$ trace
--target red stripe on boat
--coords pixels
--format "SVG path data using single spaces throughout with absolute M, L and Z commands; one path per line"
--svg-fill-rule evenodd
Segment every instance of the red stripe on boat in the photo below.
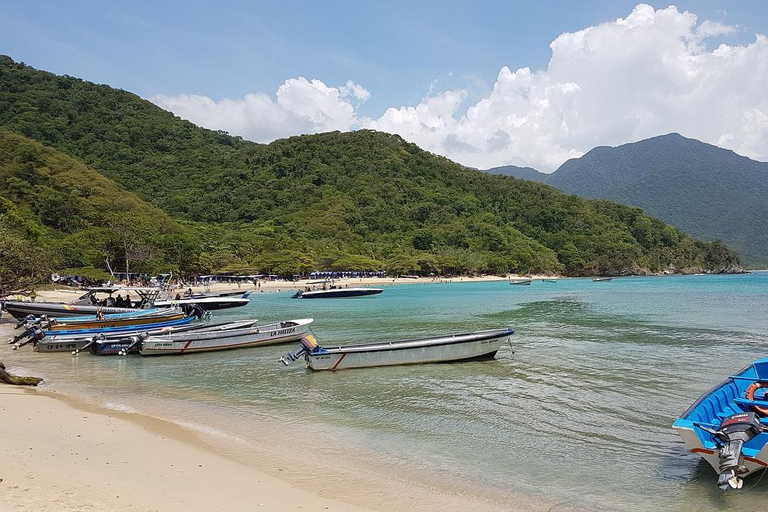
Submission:
M 694 448 L 690 450 L 693 453 L 703 453 L 711 455 L 715 453 L 714 450 L 712 450 L 701 448 Z
M 181 350 L 179 353 L 181 354 L 182 353 L 187 349 L 192 342 L 192 340 L 189 340 Z
M 762 461 L 758 459 L 752 457 L 744 456 L 744 460 L 746 460 L 762 466 L 764 467 L 768 466 L 768 463 Z
M 336 371 L 339 366 L 346 356 L 346 353 L 343 353 L 337 362 L 332 368 L 332 371 Z

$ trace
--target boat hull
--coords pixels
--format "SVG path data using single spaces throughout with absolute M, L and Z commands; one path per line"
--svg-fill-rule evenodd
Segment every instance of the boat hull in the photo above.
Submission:
M 177 335 L 150 337 L 142 342 L 139 351 L 143 356 L 178 354 L 226 350 L 284 343 L 299 340 L 307 334 L 313 319 L 301 319 L 242 329 L 237 329 L 225 332 L 184 333 Z
M 55 303 L 19 302 L 7 301 L 4 305 L 5 310 L 14 317 L 19 320 L 26 318 L 30 314 L 36 317 L 46 315 L 53 318 L 89 315 L 95 316 L 96 312 L 100 309 L 105 314 L 127 313 L 136 311 L 136 309 L 112 307 L 104 307 L 89 305 L 75 305 Z
M 510 330 L 495 330 L 415 340 L 361 345 L 333 348 L 325 348 L 312 353 L 307 353 L 305 357 L 310 368 L 317 371 L 399 365 L 465 361 L 483 359 L 492 359 L 502 344 L 514 331 Z
M 377 288 L 336 288 L 338 289 L 320 290 L 303 292 L 294 297 L 299 298 L 306 299 L 329 298 L 345 298 L 365 296 L 376 295 L 381 293 L 385 290 Z
M 136 343 L 135 334 L 132 336 L 125 336 L 100 340 L 90 345 L 90 353 L 97 355 L 112 355 L 125 354 L 127 350 L 133 353 L 139 352 L 139 345 Z M 214 331 L 219 332 L 241 328 L 251 328 L 256 324 L 256 320 L 246 320 L 219 324 L 188 326 L 172 329 L 167 329 L 162 332 L 158 331 L 147 333 L 151 336 L 162 336 L 166 334 L 174 334 L 187 333 L 194 330 L 197 333 Z
M 224 297 L 205 297 L 201 298 L 191 298 L 175 300 L 169 300 L 155 301 L 154 306 L 159 307 L 170 307 L 186 305 L 196 305 L 205 311 L 219 310 L 245 306 L 251 302 L 246 298 Z
M 110 327 L 78 328 L 56 331 L 46 331 L 46 337 L 51 336 L 68 336 L 73 337 L 90 336 L 98 334 L 103 334 L 107 335 L 114 334 L 121 334 L 137 332 L 142 332 L 150 330 L 156 330 L 164 328 L 185 325 L 196 319 L 190 316 L 177 319 L 164 321 L 160 319 L 153 323 L 137 325 Z
M 160 313 L 154 313 L 142 316 L 137 315 L 128 317 L 102 320 L 93 319 L 89 321 L 84 321 L 70 322 L 65 319 L 50 326 L 48 330 L 52 332 L 79 329 L 99 329 L 121 327 L 140 326 L 148 324 L 155 324 L 159 322 L 178 320 L 184 318 L 183 312 L 167 309 Z

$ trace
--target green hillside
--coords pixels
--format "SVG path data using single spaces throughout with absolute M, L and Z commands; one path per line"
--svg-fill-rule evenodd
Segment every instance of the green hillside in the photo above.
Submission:
M 312 269 L 384 269 L 394 273 L 433 272 L 445 273 L 564 272 L 573 275 L 671 270 L 730 270 L 738 264 L 736 256 L 720 244 L 699 242 L 631 207 L 568 196 L 548 186 L 469 169 L 424 151 L 394 135 L 368 131 L 301 136 L 261 145 L 195 126 L 130 93 L 68 77 L 56 76 L 0 57 L 0 126 L 66 152 L 184 223 L 187 243 L 184 262 L 173 260 L 180 271 L 236 271 L 305 272 Z
M 110 180 L 63 153 L 12 133 L 0 130 L 0 288 L 45 281 L 52 272 L 70 268 L 106 268 L 108 263 L 118 270 L 125 270 L 126 244 L 129 263 L 133 258 L 140 268 L 179 268 L 174 250 L 164 250 L 165 245 L 182 236 L 183 228 L 160 210 L 146 203 Z

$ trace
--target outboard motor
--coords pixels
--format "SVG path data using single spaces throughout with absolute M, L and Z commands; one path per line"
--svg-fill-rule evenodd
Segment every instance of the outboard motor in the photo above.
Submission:
M 71 354 L 77 356 L 82 351 L 90 350 L 91 346 L 92 346 L 100 341 L 105 340 L 106 336 L 102 333 L 98 333 L 90 338 L 90 339 L 83 347 L 75 349 Z
M 324 352 L 323 348 L 318 346 L 317 342 L 314 336 L 310 334 L 301 339 L 299 347 L 293 351 L 287 353 L 280 357 L 279 362 L 286 366 L 305 355 L 306 354 L 311 353 Z
M 130 352 L 140 345 L 143 341 L 150 337 L 148 332 L 143 332 L 143 333 L 129 337 L 131 341 L 130 345 L 120 350 L 118 354 L 122 356 L 126 356 Z
M 182 305 L 182 311 L 188 316 L 194 316 L 198 319 L 201 319 L 205 317 L 207 312 L 203 308 L 197 304 L 192 303 L 190 304 L 186 304 Z
M 719 446 L 719 466 L 718 487 L 724 491 L 731 489 L 740 489 L 744 483 L 739 475 L 747 472 L 746 468 L 739 463 L 742 453 L 742 449 L 744 444 L 762 432 L 762 428 L 758 417 L 753 411 L 732 415 L 724 419 L 717 430 L 703 429 L 711 433 Z
M 17 349 L 22 347 L 29 343 L 33 343 L 33 345 L 37 345 L 38 342 L 45 338 L 45 332 L 36 325 L 34 324 L 27 324 L 25 327 L 25 331 L 21 334 L 16 336 L 16 341 L 13 347 L 13 350 L 17 350 Z M 24 341 L 19 341 L 26 336 L 28 338 Z
M 18 322 L 13 329 L 17 329 L 23 326 L 24 324 L 29 323 L 33 323 L 36 319 L 35 315 L 29 314 Z

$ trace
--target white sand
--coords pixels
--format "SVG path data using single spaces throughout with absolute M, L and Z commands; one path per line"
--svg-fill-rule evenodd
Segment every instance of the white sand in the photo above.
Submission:
M 124 414 L 77 406 L 35 390 L 0 385 L 0 512 L 50 511 L 166 511 L 170 512 L 251 511 L 319 511 L 360 512 L 367 509 L 320 497 L 220 455 L 209 449 L 191 433 L 173 424 L 137 415 L 127 419 Z

